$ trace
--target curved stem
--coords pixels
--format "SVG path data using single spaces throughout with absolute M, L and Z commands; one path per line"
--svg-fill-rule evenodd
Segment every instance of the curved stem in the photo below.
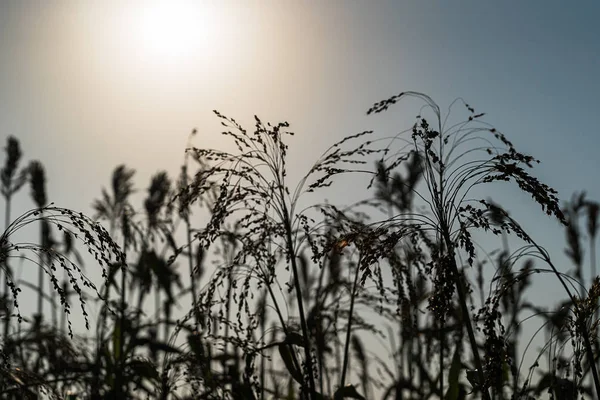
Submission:
M 458 294 L 463 320 L 467 330 L 470 345 L 473 355 L 482 392 L 482 395 L 485 400 L 490 400 L 490 396 L 488 391 L 484 386 L 485 378 L 477 344 L 467 304 L 465 287 L 455 259 L 454 246 L 450 237 L 450 228 L 445 217 L 444 208 L 444 164 L 440 163 L 439 176 L 439 191 L 437 195 L 434 195 L 434 200 L 437 200 L 437 204 L 440 220 L 440 230 L 443 236 L 443 241 L 450 256 L 450 265 L 455 282 L 455 286 Z M 439 128 L 438 132 L 439 138 L 440 154 L 443 154 L 444 143 L 442 137 L 442 129 L 441 122 L 438 118 Z M 443 368 L 442 368 L 440 381 L 443 384 Z M 443 358 L 439 361 L 443 364 Z M 441 396 L 443 397 L 443 385 Z M 428 161 L 426 165 L 431 165 Z
M 599 398 L 600 394 L 600 381 L 589 336 L 587 329 L 583 320 L 578 316 L 577 323 L 584 339 L 584 344 L 591 368 L 596 392 L 596 397 Z M 576 299 L 570 290 L 562 276 L 551 260 L 547 252 L 539 245 L 534 241 L 531 238 L 523 229 L 520 229 L 525 239 L 533 245 L 540 254 L 543 259 L 550 267 L 570 298 L 573 305 L 577 308 L 577 304 Z M 510 217 L 511 222 L 520 228 L 519 224 Z
M 592 348 L 587 328 L 583 320 L 579 316 L 577 323 L 584 339 L 584 344 L 591 368 L 597 397 L 600 396 L 600 381 Z M 542 256 L 551 268 L 561 284 L 564 288 L 571 299 L 572 302 L 577 309 L 577 303 L 575 298 L 570 291 L 566 283 L 552 262 L 547 254 L 539 245 L 529 238 L 531 242 L 542 255 Z

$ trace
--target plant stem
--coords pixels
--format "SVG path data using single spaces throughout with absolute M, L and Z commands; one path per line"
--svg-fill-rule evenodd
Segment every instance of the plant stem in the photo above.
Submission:
M 9 281 L 11 279 L 12 273 L 6 257 L 4 261 L 5 268 L 6 268 L 5 272 L 4 295 L 6 298 L 8 305 Z M 8 228 L 10 224 L 11 202 L 11 196 L 9 191 L 5 198 L 6 199 L 5 212 L 5 233 Z M 7 314 L 4 327 L 4 343 L 8 340 L 9 331 L 10 327 L 10 310 Z
M 436 201 L 439 213 L 440 223 L 439 227 L 449 255 L 451 272 L 454 278 L 464 322 L 466 327 L 481 387 L 483 398 L 486 400 L 490 400 L 489 392 L 484 386 L 485 378 L 477 344 L 474 333 L 469 311 L 467 306 L 466 291 L 456 261 L 453 242 L 450 237 L 450 226 L 444 216 L 444 177 L 445 165 L 440 162 L 439 173 L 439 193 L 433 197 Z M 438 130 L 439 152 L 443 155 L 444 144 L 441 121 L 438 118 Z M 426 158 L 428 165 L 430 162 L 427 153 Z M 443 367 L 440 375 L 443 376 Z M 441 395 L 443 398 L 443 389 Z M 444 363 L 442 358 L 441 363 Z
M 64 334 L 66 334 L 66 314 L 64 311 L 62 314 L 61 312 L 60 331 Z M 65 293 L 66 298 L 68 299 L 69 295 L 68 294 L 68 289 L 67 279 L 64 279 L 62 283 L 62 287 L 63 293 Z
M 589 363 L 590 364 L 594 381 L 596 393 L 596 398 L 599 398 L 600 394 L 600 381 L 596 364 L 587 329 L 582 319 L 579 317 L 577 323 L 584 339 L 584 343 Z M 549 265 L 559 281 L 567 293 L 575 307 L 577 308 L 577 302 L 566 283 L 546 252 L 526 234 L 525 238 L 535 247 L 545 261 Z M 517 223 L 513 220 L 511 221 L 515 223 Z
M 188 256 L 190 275 L 191 288 L 192 300 L 192 306 L 194 310 L 194 315 L 196 323 L 196 330 L 200 324 L 200 320 L 199 311 L 197 307 L 197 296 L 195 275 L 193 262 L 192 255 L 192 248 L 191 244 L 192 240 L 191 233 L 191 228 L 188 215 L 185 215 L 186 232 L 187 236 L 188 252 Z
M 53 326 L 56 330 L 58 327 L 58 308 L 56 298 L 57 293 L 54 289 L 54 288 L 53 284 L 51 280 L 49 280 L 49 285 L 50 303 L 52 310 L 52 318 Z
M 590 280 L 593 285 L 597 276 L 596 265 L 596 257 L 595 240 L 596 238 L 594 233 L 590 237 L 590 258 L 592 278 Z M 594 315 L 594 321 L 598 320 L 597 300 L 595 300 L 593 306 L 594 312 L 593 317 Z M 597 340 L 594 341 L 597 342 Z
M 341 380 L 340 385 L 342 389 L 345 385 L 345 381 L 348 362 L 349 356 L 348 358 L 350 340 L 351 334 L 351 327 L 353 320 L 354 302 L 355 304 L 356 291 L 360 269 L 361 258 L 360 256 L 357 264 L 355 273 L 351 295 L 348 322 L 346 333 L 346 339 L 345 343 L 343 363 Z
M 231 269 L 229 272 L 227 278 L 226 313 L 226 320 L 230 322 L 231 308 L 230 306 L 232 301 L 231 296 L 233 283 L 232 282 L 233 277 Z M 224 334 L 225 338 L 229 339 L 229 324 L 225 324 L 225 330 Z M 229 348 L 229 343 L 226 341 L 224 345 L 223 351 L 226 355 Z M 227 367 L 227 361 L 225 357 L 222 363 L 224 371 Z
M 287 336 L 289 331 L 285 322 L 283 318 L 283 315 L 272 290 L 270 283 L 267 282 L 265 285 L 274 304 L 275 309 L 281 324 L 283 332 Z M 298 361 L 296 353 L 293 348 L 292 345 L 288 345 L 290 352 L 292 356 L 292 361 L 299 372 L 301 370 L 301 366 L 299 361 Z
M 589 362 L 591 366 L 596 392 L 596 399 L 600 394 L 600 382 L 596 365 L 594 358 L 593 350 L 591 344 L 588 333 L 587 328 L 582 320 L 579 324 L 580 324 L 580 328 L 583 334 L 585 347 L 586 347 L 586 352 L 588 356 Z
M 450 267 L 455 280 L 455 284 L 459 298 L 460 305 L 463 316 L 464 325 L 466 326 L 470 344 L 473 355 L 478 377 L 481 387 L 483 398 L 487 400 L 490 400 L 489 392 L 483 386 L 485 378 L 477 344 L 474 333 L 469 311 L 467 305 L 464 284 L 457 266 L 450 236 L 447 229 L 443 229 L 444 240 L 446 241 L 447 249 L 451 252 L 450 263 Z
M 260 400 L 264 400 L 265 398 L 265 382 L 266 364 L 265 366 L 266 358 L 261 356 L 260 367 Z M 264 315 L 263 313 L 263 318 L 261 322 L 261 338 L 264 338 L 266 334 L 266 328 L 265 324 L 266 320 L 264 319 Z
M 124 396 L 123 385 L 124 381 L 123 376 L 125 361 L 124 349 L 125 329 L 125 324 L 126 316 L 125 318 L 126 302 L 125 298 L 126 296 L 126 260 L 121 267 L 121 276 L 120 299 L 120 313 L 119 332 L 118 355 L 118 365 L 116 373 L 117 375 L 115 381 L 116 391 L 119 396 Z M 123 241 L 123 251 L 126 252 L 127 240 L 124 234 Z
M 443 366 L 444 360 L 444 323 L 443 318 L 442 318 L 439 325 L 440 325 L 439 335 L 440 347 L 440 367 L 441 365 L 440 372 L 440 398 L 444 400 L 444 370 Z
M 281 200 L 283 209 L 283 217 L 284 227 L 286 232 L 287 248 L 291 264 L 300 318 L 303 337 L 306 368 L 308 372 L 309 386 L 310 391 L 309 398 L 313 399 L 315 395 L 316 391 L 313 373 L 313 366 L 311 352 L 311 345 L 304 309 L 297 263 L 293 245 L 292 230 L 290 219 L 282 188 L 280 187 Z
M 43 259 L 43 254 L 40 254 L 40 264 L 42 264 L 38 270 L 38 295 L 37 310 L 38 314 L 42 319 L 43 315 L 43 286 L 44 280 Z

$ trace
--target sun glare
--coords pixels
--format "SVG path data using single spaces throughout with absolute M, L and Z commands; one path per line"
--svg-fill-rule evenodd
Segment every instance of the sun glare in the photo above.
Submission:
M 204 2 L 178 1 L 159 1 L 144 3 L 136 11 L 132 28 L 142 51 L 165 61 L 179 61 L 183 58 L 200 56 L 210 50 L 217 42 L 215 27 L 215 15 L 209 4 Z

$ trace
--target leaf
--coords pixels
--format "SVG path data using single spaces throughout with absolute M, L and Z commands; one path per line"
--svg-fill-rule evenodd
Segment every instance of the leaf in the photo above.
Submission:
M 354 386 L 355 385 L 347 385 L 347 386 L 340 388 L 337 389 L 334 395 L 334 400 L 339 400 L 345 398 L 352 398 L 360 400 L 366 400 L 363 396 L 359 394 Z
M 357 359 L 362 363 L 364 364 L 366 360 L 366 355 L 365 357 L 364 349 L 359 337 L 355 335 L 353 335 L 351 340 L 352 346 L 356 354 Z
M 285 344 L 279 344 L 278 346 L 280 354 L 286 366 L 292 377 L 296 381 L 301 384 L 303 383 L 303 377 L 301 373 L 295 367 L 293 360 L 291 351 L 289 346 Z
M 296 346 L 304 347 L 304 340 L 302 335 L 296 332 L 289 332 L 286 336 L 286 338 L 284 342 L 285 344 L 289 344 L 298 345 Z
M 478 371 L 476 370 L 467 370 L 466 372 L 467 378 L 470 384 L 472 385 L 473 389 L 478 389 L 481 387 L 481 383 L 479 382 L 479 378 Z

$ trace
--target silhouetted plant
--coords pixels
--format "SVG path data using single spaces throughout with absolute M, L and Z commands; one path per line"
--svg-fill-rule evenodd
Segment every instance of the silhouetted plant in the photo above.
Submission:
M 26 181 L 27 169 L 19 169 L 19 164 L 22 154 L 18 140 L 12 136 L 8 136 L 7 141 L 5 164 L 0 171 L 1 193 L 5 200 L 5 229 L 7 229 L 11 219 L 11 204 L 13 195 L 21 188 Z M 4 320 L 4 339 L 6 340 L 9 334 L 10 324 L 9 316 L 11 312 L 9 298 L 9 281 L 11 280 L 12 270 L 5 257 L 2 266 L 4 270 L 4 284 L 3 301 L 7 318 Z
M 38 161 L 32 161 L 29 166 L 29 171 L 31 191 L 31 196 L 34 202 L 35 206 L 41 210 L 47 205 L 46 184 L 45 170 L 42 164 Z M 45 248 L 51 248 L 54 244 L 51 236 L 50 225 L 43 218 L 40 223 L 40 244 Z M 38 274 L 38 305 L 37 309 L 39 318 L 43 318 L 44 280 L 44 271 L 40 267 Z M 54 301 L 53 308 L 53 323 L 56 328 L 56 305 Z M 52 290 L 51 299 L 54 300 L 54 291 Z M 39 263 L 43 263 L 42 259 Z
M 80 266 L 56 249 L 28 242 L 16 242 L 12 240 L 15 233 L 32 223 L 38 222 L 43 220 L 61 231 L 67 231 L 81 243 L 95 259 L 102 271 L 102 276 L 106 277 L 106 268 L 114 259 L 122 260 L 123 256 L 121 250 L 112 240 L 105 229 L 82 214 L 66 209 L 50 206 L 30 211 L 12 221 L 8 227 L 1 235 L 3 266 L 6 259 L 23 259 L 36 265 L 47 274 L 54 289 L 58 294 L 63 312 L 67 315 L 66 319 L 69 337 L 73 338 L 73 331 L 69 315 L 71 311 L 71 301 L 60 284 L 55 272 L 60 268 L 68 275 L 71 288 L 78 297 L 86 329 L 90 329 L 90 322 L 84 296 L 84 289 L 90 289 L 100 296 L 95 285 L 83 272 Z M 11 274 L 6 274 L 7 282 L 11 295 L 16 317 L 20 324 L 23 320 L 19 308 L 18 298 L 22 288 L 17 286 Z M 1 371 L 3 377 L 10 371 L 10 357 L 5 351 L 11 347 L 11 340 L 4 340 L 2 351 L 6 358 Z M 0 390 L 12 390 L 3 384 Z M 39 326 L 41 318 L 38 322 L 37 332 L 41 332 Z M 9 385 L 14 380 L 9 380 L 5 383 Z M 54 357 L 57 353 L 51 353 Z
M 234 129 L 223 133 L 233 140 L 240 153 L 234 154 L 208 149 L 190 149 L 194 156 L 209 165 L 197 173 L 185 194 L 190 203 L 217 187 L 218 193 L 209 224 L 195 235 L 204 247 L 209 247 L 218 238 L 235 233 L 234 240 L 239 243 L 230 263 L 217 271 L 206 291 L 201 294 L 198 306 L 202 313 L 210 315 L 214 305 L 219 303 L 218 287 L 224 281 L 236 282 L 232 287 L 242 287 L 232 296 L 237 310 L 235 323 L 220 321 L 237 332 L 248 332 L 236 345 L 249 355 L 258 351 L 250 334 L 257 327 L 258 321 L 248 302 L 252 297 L 251 283 L 255 282 L 258 290 L 274 284 L 277 279 L 276 267 L 281 261 L 291 273 L 289 290 L 294 293 L 301 333 L 293 332 L 277 308 L 278 318 L 286 338 L 278 347 L 289 371 L 302 388 L 302 397 L 317 398 L 315 379 L 316 371 L 313 360 L 314 339 L 307 323 L 306 300 L 303 296 L 302 275 L 298 251 L 303 242 L 297 234 L 308 231 L 309 220 L 305 214 L 295 211 L 298 199 L 304 190 L 309 192 L 331 185 L 334 176 L 352 171 L 351 163 L 364 163 L 361 158 L 377 153 L 367 142 L 349 150 L 342 147 L 348 140 L 356 140 L 371 132 L 364 132 L 345 139 L 332 146 L 312 168 L 292 193 L 286 183 L 286 158 L 288 147 L 283 140 L 289 126 L 286 122 L 275 125 L 265 124 L 257 117 L 254 132 L 250 134 L 234 120 L 216 113 L 226 127 Z M 303 348 L 304 360 L 297 358 L 293 345 Z M 270 301 L 279 302 L 273 292 L 269 290 Z M 222 304 L 230 306 L 226 294 Z M 209 330 L 212 320 L 207 319 Z
M 404 92 L 378 103 L 369 110 L 369 114 L 382 112 L 405 97 L 416 97 L 425 103 L 423 111 L 432 111 L 434 120 L 433 126 L 421 115 L 413 127 L 396 136 L 404 144 L 400 151 L 384 161 L 388 168 L 380 168 L 379 175 L 387 176 L 392 169 L 404 162 L 414 153 L 422 160 L 426 192 L 415 191 L 428 208 L 429 213 L 401 213 L 390 219 L 398 228 L 433 234 L 432 243 L 423 242 L 430 251 L 432 259 L 427 268 L 434 276 L 434 292 L 428 308 L 440 319 L 443 327 L 445 315 L 451 310 L 452 298 L 456 292 L 474 360 L 476 379 L 473 383 L 476 389 L 482 391 L 484 398 L 489 398 L 488 388 L 497 386 L 506 354 L 500 317 L 496 301 L 484 312 L 485 358 L 481 360 L 468 305 L 466 280 L 458 265 L 459 249 L 466 253 L 469 266 L 473 265 L 476 255 L 471 231 L 476 228 L 491 232 L 497 235 L 503 232 L 512 233 L 529 244 L 532 240 L 513 219 L 507 218 L 501 225 L 493 226 L 492 215 L 497 214 L 500 207 L 485 200 L 473 200 L 467 197 L 476 186 L 496 182 L 513 182 L 523 191 L 530 194 L 547 214 L 565 222 L 555 191 L 527 172 L 537 160 L 530 156 L 519 152 L 505 136 L 494 128 L 480 121 L 483 113 L 476 114 L 474 109 L 460 100 L 470 112 L 469 119 L 447 127 L 447 117 L 443 116 L 437 104 L 428 96 L 414 92 Z M 411 138 L 407 141 L 400 136 L 406 132 L 411 132 Z M 497 144 L 491 144 L 495 138 Z
M 471 396 L 499 399 L 536 397 L 547 391 L 557 399 L 593 393 L 586 381 L 597 376 L 590 337 L 596 338 L 599 281 L 585 282 L 583 240 L 586 231 L 590 245 L 590 268 L 594 277 L 598 205 L 578 194 L 562 211 L 556 193 L 528 172 L 536 159 L 518 152 L 503 134 L 481 121 L 482 115 L 460 100 L 469 113 L 465 121 L 451 125 L 430 97 L 409 91 L 374 105 L 368 113 L 379 113 L 407 96 L 424 100 L 423 113 L 433 112 L 433 119 L 419 116 L 415 125 L 397 136 L 384 149 L 364 131 L 331 145 L 292 191 L 287 184 L 288 123 L 268 124 L 256 118 L 252 133 L 232 119 L 216 113 L 237 151 L 230 152 L 192 147 L 195 129 L 190 136 L 182 169 L 175 186 L 166 172 L 155 173 L 138 213 L 132 201 L 134 171 L 121 164 L 113 173 L 111 185 L 93 205 L 97 218 L 108 223 L 108 231 L 82 214 L 46 205 L 44 168 L 35 161 L 28 169 L 36 209 L 12 221 L 1 237 L 3 266 L 17 319 L 30 322 L 20 315 L 17 301 L 20 288 L 37 290 L 39 301 L 51 301 L 57 293 L 67 320 L 51 327 L 40 319 L 4 338 L 2 350 L 8 362 L 20 368 L 18 373 L 4 365 L 0 372 L 0 396 L 35 398 L 40 391 L 53 398 L 73 397 L 72 391 L 94 399 L 127 398 L 187 399 L 346 398 L 426 398 L 462 399 Z M 557 270 L 549 256 L 500 205 L 488 199 L 473 200 L 481 184 L 510 181 L 533 198 L 546 213 L 566 223 L 568 253 L 575 267 L 574 278 Z M 374 198 L 344 207 L 317 203 L 304 208 L 305 192 L 320 192 L 345 173 L 360 173 L 373 180 Z M 537 359 L 548 355 L 549 367 L 536 382 L 533 375 L 538 366 L 522 371 L 525 349 L 518 348 L 523 311 L 533 311 L 544 323 L 547 340 Z M 561 282 L 569 299 L 550 311 L 526 301 L 525 292 L 536 274 L 551 273 Z M 68 316 L 74 295 L 84 305 L 86 284 L 101 302 L 93 337 L 74 336 Z M 7 259 L 36 263 L 52 284 L 49 294 L 28 282 L 15 282 Z M 2 172 L 3 194 L 7 201 L 22 184 L 18 171 L 19 143 L 9 139 L 9 156 Z M 97 290 L 83 272 L 74 240 L 84 244 L 101 264 L 105 283 Z M 476 228 L 501 237 L 501 249 L 481 257 L 474 238 Z M 41 224 L 39 244 L 11 242 L 15 232 L 32 222 Z M 369 342 L 387 337 L 391 345 L 390 355 L 374 354 Z M 66 271 L 67 281 L 61 284 L 56 276 L 57 266 Z M 521 239 L 525 244 L 513 251 L 510 235 Z M 177 266 L 183 256 L 190 272 L 180 273 Z M 372 205 L 387 217 L 375 221 Z M 61 242 L 51 235 L 51 229 L 64 232 Z M 494 268 L 493 277 L 486 283 L 484 271 Z M 585 211 L 586 230 L 578 225 Z M 391 325 L 387 336 L 381 321 Z M 375 171 L 363 166 L 375 162 Z M 83 306 L 86 325 L 91 323 Z M 209 222 L 199 226 L 202 216 Z
M 120 319 L 115 325 L 114 334 L 119 339 L 114 342 L 113 350 L 114 360 L 117 366 L 114 371 L 116 381 L 113 389 L 118 391 L 114 394 L 122 396 L 121 389 L 122 389 L 125 353 L 123 348 L 124 340 L 125 301 L 126 269 L 125 257 L 117 262 L 111 263 L 107 281 L 102 294 L 106 301 L 102 304 L 100 319 L 97 325 L 96 354 L 94 381 L 92 385 L 92 396 L 99 396 L 101 357 L 107 349 L 104 339 L 105 335 L 107 311 L 110 306 L 110 298 L 111 288 L 119 289 L 115 277 L 118 271 L 121 271 L 120 300 L 118 307 L 120 311 Z M 130 222 L 131 207 L 129 203 L 129 197 L 133 191 L 133 178 L 135 170 L 129 169 L 124 165 L 119 165 L 113 172 L 111 183 L 112 197 L 106 189 L 102 188 L 102 198 L 94 202 L 92 206 L 96 212 L 95 219 L 108 220 L 110 234 L 115 236 L 117 227 L 121 231 L 124 255 L 126 255 L 128 249 L 135 241 Z M 106 358 L 107 363 L 111 360 Z

